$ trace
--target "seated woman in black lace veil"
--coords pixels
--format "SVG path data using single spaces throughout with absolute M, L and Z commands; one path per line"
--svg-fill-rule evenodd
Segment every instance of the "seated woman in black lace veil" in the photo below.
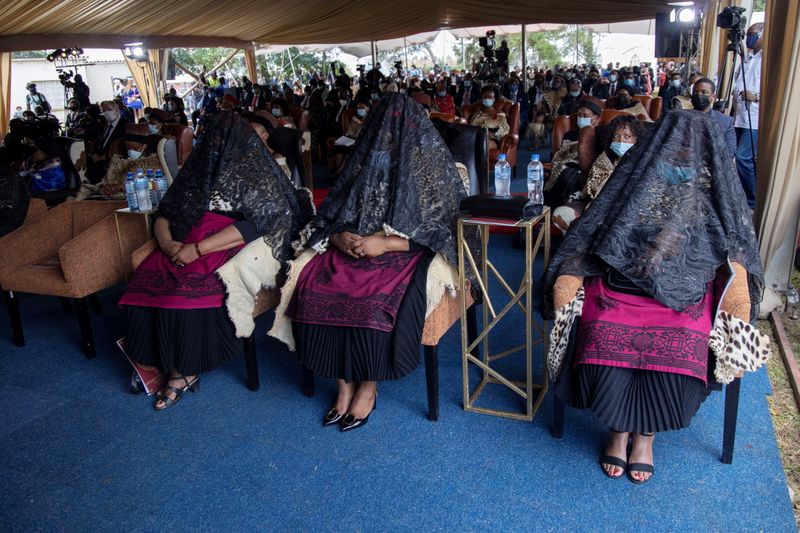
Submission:
M 197 389 L 199 376 L 242 352 L 242 340 L 237 338 L 238 324 L 232 323 L 233 312 L 226 308 L 226 286 L 219 271 L 246 246 L 260 245 L 276 266 L 270 270 L 274 272 L 293 254 L 291 243 L 311 216 L 310 198 L 294 186 L 277 164 L 252 126 L 233 111 L 220 111 L 211 118 L 202 138 L 189 157 L 161 202 L 154 228 L 159 247 L 144 260 L 133 275 L 120 302 L 125 309 L 127 328 L 126 351 L 132 360 L 145 367 L 157 367 L 169 377 L 154 406 L 158 411 L 174 405 L 188 389 Z M 273 280 L 261 280 L 264 285 L 275 284 Z
M 323 419 L 324 425 L 339 424 L 343 432 L 365 424 L 375 404 L 378 381 L 400 379 L 412 371 L 419 362 L 419 347 L 427 306 L 428 269 L 434 260 L 455 265 L 455 228 L 460 202 L 467 194 L 449 151 L 422 108 L 411 98 L 394 92 L 383 97 L 376 108 L 368 114 L 358 140 L 335 185 L 308 231 L 307 250 L 294 262 L 276 316 L 276 324 L 270 334 L 296 346 L 301 363 L 319 375 L 337 380 L 339 389 L 335 403 Z
M 687 427 L 714 383 L 727 383 L 745 370 L 756 370 L 770 353 L 767 340 L 750 324 L 762 296 L 763 279 L 753 224 L 734 168 L 717 125 L 700 111 L 674 111 L 666 116 L 650 138 L 633 146 L 618 165 L 588 209 L 572 225 L 545 275 L 544 316 L 555 316 L 548 356 L 548 368 L 557 396 L 576 407 L 590 409 L 611 431 L 601 463 L 604 474 L 616 479 L 626 473 L 633 483 L 647 482 L 653 474 L 653 434 Z M 632 438 L 631 453 L 626 452 Z

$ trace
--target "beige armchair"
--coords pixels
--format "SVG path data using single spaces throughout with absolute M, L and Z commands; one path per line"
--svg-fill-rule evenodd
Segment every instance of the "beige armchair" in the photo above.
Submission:
M 147 239 L 145 225 L 134 217 L 121 217 L 119 221 L 119 235 L 123 236 L 120 244 L 114 216 L 115 210 L 125 207 L 125 202 L 78 201 L 61 204 L 34 218 L 28 223 L 0 239 L 0 283 L 9 312 L 14 341 L 19 347 L 25 343 L 17 293 L 28 293 L 60 297 L 74 302 L 83 338 L 83 349 L 86 356 L 92 359 L 96 352 L 89 314 L 88 298 L 100 291 L 123 281 L 127 271 L 127 256 Z

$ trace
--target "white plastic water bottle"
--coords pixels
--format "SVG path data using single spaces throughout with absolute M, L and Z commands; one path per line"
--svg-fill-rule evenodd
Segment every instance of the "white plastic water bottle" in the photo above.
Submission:
M 157 187 L 156 183 L 155 178 L 154 170 L 147 168 L 146 173 L 148 184 L 148 189 L 150 194 L 151 204 L 153 208 L 157 207 L 158 203 L 159 203 Z
M 157 187 L 158 195 L 158 203 L 162 200 L 166 193 L 169 185 L 167 180 L 160 169 L 157 169 L 155 173 L 155 178 Z
M 506 154 L 500 153 L 495 168 L 495 175 L 494 179 L 495 183 L 495 195 L 499 197 L 510 197 L 511 166 L 507 161 Z
M 135 179 L 135 186 L 138 208 L 139 211 L 150 211 L 152 207 L 147 177 L 142 169 L 138 169 Z
M 539 159 L 539 154 L 533 153 L 531 156 L 531 160 L 527 167 L 527 184 L 529 203 L 535 206 L 543 206 L 544 201 L 543 194 L 543 167 Z
M 128 172 L 125 182 L 125 192 L 129 210 L 133 212 L 138 210 L 138 203 L 136 194 L 135 190 L 135 186 L 134 177 L 132 172 Z

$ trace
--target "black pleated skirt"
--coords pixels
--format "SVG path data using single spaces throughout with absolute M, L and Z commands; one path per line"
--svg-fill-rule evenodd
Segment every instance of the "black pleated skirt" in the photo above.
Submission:
M 169 372 L 174 369 L 184 375 L 195 375 L 211 371 L 220 363 L 233 359 L 243 352 L 243 340 L 235 336 L 235 328 L 228 315 L 225 307 L 197 309 L 172 309 L 124 305 L 127 330 L 126 349 L 130 358 L 143 365 L 159 367 L 163 372 Z
M 687 428 L 701 404 L 712 390 L 713 364 L 709 364 L 708 386 L 702 381 L 694 377 L 672 373 L 589 364 L 573 365 L 575 334 L 578 328 L 577 322 L 573 327 L 570 345 L 558 379 L 554 385 L 554 393 L 561 400 L 577 408 L 588 409 L 603 423 L 616 431 L 650 433 Z
M 425 319 L 427 270 L 435 255 L 427 253 L 419 262 L 399 308 L 394 330 L 390 333 L 367 328 L 331 326 L 293 322 L 293 330 L 300 362 L 320 376 L 352 382 L 397 380 L 411 373 L 420 362 L 419 349 Z

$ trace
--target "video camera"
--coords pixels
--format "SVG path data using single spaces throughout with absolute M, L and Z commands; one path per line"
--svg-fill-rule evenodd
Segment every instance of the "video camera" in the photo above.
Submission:
M 359 73 L 359 76 L 364 78 L 366 70 L 366 66 L 362 64 L 358 64 L 360 65 L 357 65 L 356 69 Z
M 717 28 L 728 29 L 728 37 L 731 42 L 737 42 L 742 40 L 746 32 L 747 18 L 744 16 L 745 8 L 736 6 L 727 6 L 717 15 Z
M 495 45 L 495 37 L 496 33 L 494 30 L 486 31 L 486 36 L 479 38 L 479 45 L 483 48 L 484 52 L 484 56 L 488 59 L 494 57 L 494 53 L 493 49 Z
M 68 70 L 57 68 L 58 78 L 61 84 L 66 86 L 74 76 L 74 72 L 72 70 Z

